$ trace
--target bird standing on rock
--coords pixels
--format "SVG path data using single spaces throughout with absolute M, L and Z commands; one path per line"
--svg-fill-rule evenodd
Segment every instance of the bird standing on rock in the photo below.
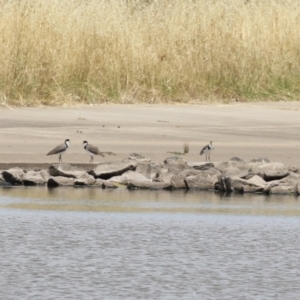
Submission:
M 64 143 L 59 145 L 52 150 L 47 154 L 47 156 L 57 154 L 59 155 L 59 163 L 62 163 L 62 159 L 61 157 L 64 152 L 66 152 L 69 147 L 70 143 L 70 140 L 68 139 L 66 139 Z
M 205 154 L 206 158 L 207 159 L 205 160 L 210 162 L 210 154 L 211 152 L 214 148 L 213 141 L 210 141 L 210 143 L 203 147 L 203 148 L 200 153 L 200 155 L 201 155 Z
M 83 141 L 83 145 L 85 150 L 90 154 L 90 159 L 89 163 L 92 163 L 93 161 L 93 155 L 102 155 L 100 156 L 104 157 L 103 153 L 101 153 L 97 147 L 90 144 L 86 141 Z

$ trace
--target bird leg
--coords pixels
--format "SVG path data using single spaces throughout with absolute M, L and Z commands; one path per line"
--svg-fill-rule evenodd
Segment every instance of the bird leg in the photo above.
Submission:
M 59 163 L 62 163 L 61 153 L 59 156 Z
M 93 154 L 92 156 L 91 154 L 89 163 L 92 163 L 93 161 Z

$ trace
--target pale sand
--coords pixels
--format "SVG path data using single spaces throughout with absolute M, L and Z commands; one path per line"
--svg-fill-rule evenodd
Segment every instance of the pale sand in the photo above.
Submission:
M 11 163 L 16 166 L 20 163 L 58 163 L 58 156 L 45 156 L 49 151 L 67 138 L 71 140 L 70 149 L 63 156 L 63 162 L 74 164 L 88 163 L 89 157 L 82 147 L 82 141 L 86 140 L 97 147 L 102 151 L 112 151 L 116 156 L 95 157 L 94 163 L 121 160 L 127 157 L 134 151 L 159 163 L 174 154 L 166 152 L 183 151 L 183 143 L 188 142 L 190 146 L 190 152 L 182 157 L 191 162 L 204 161 L 204 157 L 199 155 L 200 150 L 211 140 L 215 141 L 215 149 L 211 156 L 213 162 L 227 160 L 235 156 L 248 160 L 264 156 L 272 161 L 279 161 L 291 166 L 300 166 L 299 156 L 300 146 L 299 136 L 300 130 L 300 104 L 295 102 L 281 102 L 279 103 L 269 103 L 193 105 L 110 105 L 84 106 L 68 108 L 61 107 L 17 108 L 0 108 L 0 132 L 1 136 L 0 155 L 0 163 Z

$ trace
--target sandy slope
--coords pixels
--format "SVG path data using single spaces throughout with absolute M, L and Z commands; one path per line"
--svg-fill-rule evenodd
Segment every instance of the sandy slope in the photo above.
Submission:
M 0 162 L 11 162 L 46 163 L 57 162 L 58 156 L 45 156 L 49 151 L 68 137 L 71 141 L 71 146 L 69 150 L 63 157 L 63 161 L 69 163 L 87 163 L 89 159 L 87 154 L 82 147 L 82 141 L 87 140 L 103 151 L 113 151 L 117 156 L 95 157 L 95 163 L 103 161 L 120 160 L 127 157 L 130 153 L 135 152 L 151 158 L 155 161 L 161 161 L 165 158 L 172 155 L 167 151 L 182 151 L 184 142 L 188 142 L 190 146 L 190 153 L 184 156 L 187 161 L 200 161 L 205 158 L 199 155 L 200 149 L 212 139 L 215 143 L 215 150 L 211 157 L 213 161 L 227 160 L 234 156 L 248 160 L 258 157 L 266 157 L 273 161 L 280 161 L 290 165 L 300 166 L 299 154 L 300 150 L 299 134 L 300 130 L 300 104 L 291 102 L 282 103 L 235 104 L 193 105 L 110 105 L 86 106 L 67 108 L 0 108 L 0 134 L 1 138 L 0 153 Z

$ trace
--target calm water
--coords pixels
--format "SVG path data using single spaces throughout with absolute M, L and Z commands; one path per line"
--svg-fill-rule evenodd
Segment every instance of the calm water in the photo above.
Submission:
M 192 192 L 140 191 L 60 188 L 49 191 L 43 188 L 0 189 L 0 299 L 179 299 L 300 299 L 300 199 L 292 197 L 237 196 L 227 198 L 212 193 Z

